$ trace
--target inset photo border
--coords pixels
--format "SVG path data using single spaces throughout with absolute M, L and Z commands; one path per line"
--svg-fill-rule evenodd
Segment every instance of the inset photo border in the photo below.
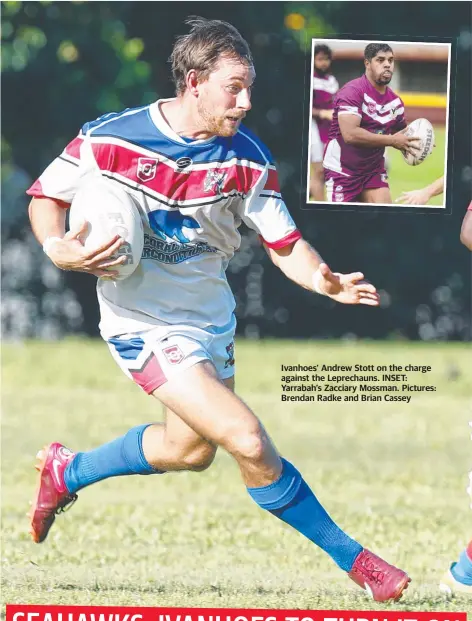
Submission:
M 310 99 L 308 129 L 307 204 L 326 207 L 361 206 L 445 209 L 446 199 L 451 70 L 451 43 L 312 38 Z

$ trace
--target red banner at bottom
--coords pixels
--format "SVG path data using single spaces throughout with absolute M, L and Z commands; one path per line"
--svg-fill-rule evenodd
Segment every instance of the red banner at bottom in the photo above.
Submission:
M 186 608 L 129 607 L 111 606 L 59 606 L 37 605 L 6 605 L 6 621 L 467 621 L 466 612 L 452 612 L 376 611 L 351 611 L 293 610 Z

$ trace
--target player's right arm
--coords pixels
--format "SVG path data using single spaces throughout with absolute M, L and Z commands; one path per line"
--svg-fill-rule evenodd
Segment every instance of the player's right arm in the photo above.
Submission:
M 461 229 L 460 238 L 461 242 L 470 250 L 472 251 L 472 202 L 471 202 L 467 211 L 464 218 Z
M 338 117 L 339 126 L 344 142 L 347 144 L 363 148 L 378 148 L 390 146 L 400 150 L 408 152 L 415 156 L 416 153 L 416 144 L 419 138 L 406 136 L 403 130 L 392 135 L 380 134 L 372 133 L 360 127 L 361 117 L 356 114 L 350 114 L 339 112 Z
M 66 148 L 61 155 L 54 160 L 27 192 L 32 198 L 29 207 L 29 217 L 34 235 L 49 257 L 58 268 L 65 270 L 81 271 L 99 276 L 113 277 L 117 273 L 104 268 L 122 264 L 124 257 L 111 258 L 122 243 L 121 237 L 115 236 L 99 248 L 92 250 L 86 250 L 80 239 L 87 229 L 87 223 L 83 222 L 76 230 L 65 232 L 66 212 L 75 194 L 84 171 L 80 155 L 80 148 L 83 138 L 81 133 L 78 138 L 74 139 Z
M 79 238 L 87 231 L 88 224 L 84 221 L 77 229 L 65 232 L 65 207 L 56 200 L 46 197 L 32 198 L 29 207 L 29 216 L 33 232 L 39 243 L 44 247 L 47 254 L 53 263 L 62 270 L 87 272 L 99 277 L 106 277 L 111 278 L 119 274 L 111 270 L 104 269 L 121 264 L 127 259 L 122 256 L 117 259 L 111 258 L 124 241 L 117 235 L 98 248 L 91 250 L 86 250 Z

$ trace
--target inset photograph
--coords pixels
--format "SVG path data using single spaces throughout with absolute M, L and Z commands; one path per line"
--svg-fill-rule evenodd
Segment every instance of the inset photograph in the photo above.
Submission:
M 447 43 L 404 42 L 328 39 L 313 39 L 311 78 L 307 196 L 308 204 L 348 204 L 444 208 L 446 184 L 451 45 Z

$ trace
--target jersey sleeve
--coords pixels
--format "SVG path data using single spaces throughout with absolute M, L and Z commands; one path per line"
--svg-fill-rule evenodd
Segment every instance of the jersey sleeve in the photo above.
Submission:
M 338 91 L 335 102 L 335 106 L 338 112 L 338 117 L 341 115 L 353 114 L 362 118 L 362 96 L 356 88 L 352 87 L 346 87 Z
M 404 103 L 400 98 L 400 106 L 398 109 L 399 111 L 393 131 L 396 132 L 403 130 L 407 125 L 405 113 L 405 107 Z
M 84 139 L 84 133 L 81 131 L 78 136 L 71 141 L 65 148 L 61 154 L 53 160 L 40 176 L 26 192 L 30 196 L 39 198 L 44 197 L 56 199 L 60 205 L 67 208 L 70 204 L 77 190 L 79 180 L 81 176 L 81 149 Z
M 257 232 L 262 240 L 269 248 L 278 249 L 293 243 L 302 237 L 293 220 L 281 196 L 277 172 L 272 164 L 266 170 L 253 196 L 248 198 L 243 202 L 240 215 L 244 223 L 251 229 Z

